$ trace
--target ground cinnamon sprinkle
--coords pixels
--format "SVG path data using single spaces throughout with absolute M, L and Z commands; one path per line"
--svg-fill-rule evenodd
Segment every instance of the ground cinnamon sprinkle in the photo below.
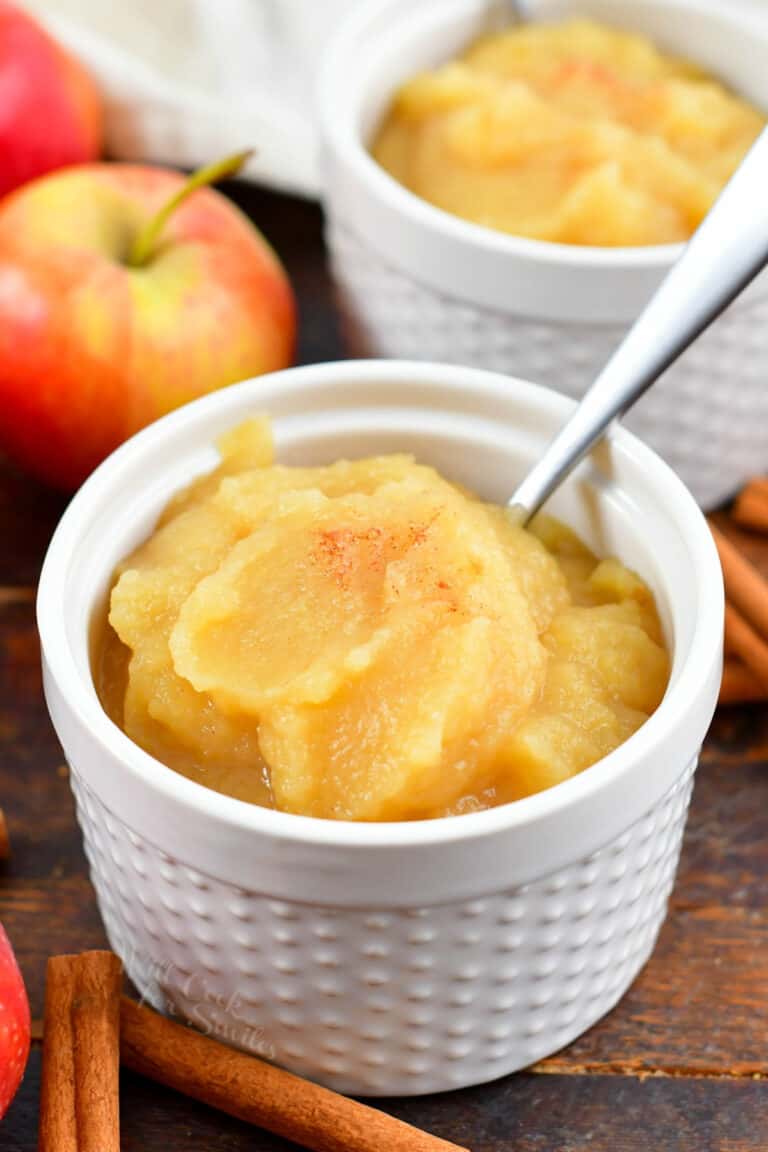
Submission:
M 316 544 L 311 553 L 312 562 L 322 565 L 337 585 L 346 591 L 350 588 L 354 574 L 362 568 L 374 572 L 383 572 L 388 560 L 405 554 L 412 548 L 423 544 L 427 539 L 430 529 L 440 514 L 439 510 L 425 523 L 412 522 L 399 538 L 381 526 L 325 528 L 319 529 L 316 534 Z
M 412 523 L 408 529 L 407 538 L 407 547 L 412 547 L 420 545 L 426 541 L 429 531 L 441 513 L 437 510 L 433 515 L 428 522 L 422 524 Z
M 383 529 L 376 526 L 358 529 L 350 528 L 320 529 L 317 534 L 318 542 L 312 553 L 313 560 L 323 565 L 339 587 L 345 589 L 349 588 L 353 574 L 364 562 L 367 569 L 380 572 L 384 567 L 387 538 Z M 363 558 L 362 552 L 366 545 L 368 550 Z

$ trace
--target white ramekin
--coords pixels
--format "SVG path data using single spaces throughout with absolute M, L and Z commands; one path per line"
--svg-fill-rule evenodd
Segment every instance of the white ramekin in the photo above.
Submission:
M 314 462 L 389 450 L 407 450 L 490 498 L 502 501 L 571 409 L 569 399 L 520 381 L 475 370 L 413 362 L 372 361 L 312 366 L 251 380 L 188 405 L 139 434 L 104 463 L 73 499 L 51 543 L 41 576 L 38 612 L 48 707 L 68 760 L 92 875 L 108 936 L 142 995 L 216 1035 L 340 1089 L 362 1094 L 423 1093 L 485 1081 L 529 1064 L 568 1043 L 616 1004 L 651 952 L 672 887 L 697 755 L 715 705 L 721 666 L 723 595 L 718 559 L 702 514 L 674 473 L 629 433 L 619 430 L 556 496 L 552 507 L 603 553 L 616 553 L 642 573 L 655 591 L 673 654 L 672 680 L 662 705 L 637 734 L 602 762 L 557 788 L 492 811 L 432 821 L 372 825 L 327 821 L 273 812 L 211 792 L 153 760 L 116 728 L 99 706 L 89 667 L 89 637 L 116 563 L 149 532 L 168 495 L 216 460 L 212 439 L 249 414 L 268 411 L 274 422 L 279 459 L 286 462 Z
M 360 5 L 335 36 L 323 67 L 320 93 L 323 183 L 329 245 L 348 345 L 352 354 L 447 360 L 531 378 L 576 397 L 582 394 L 680 252 L 678 245 L 613 249 L 556 245 L 507 236 L 458 219 L 422 201 L 393 180 L 368 154 L 365 146 L 395 87 L 407 77 L 456 54 L 481 28 L 488 0 L 371 0 Z M 749 476 L 768 467 L 768 277 L 763 275 L 669 371 L 627 418 L 628 427 L 649 442 L 679 473 L 705 508 L 721 502 Z M 535 6 L 541 16 L 589 15 L 646 33 L 663 46 L 693 58 L 768 110 L 768 19 L 749 21 L 740 8 L 685 0 L 538 0 Z

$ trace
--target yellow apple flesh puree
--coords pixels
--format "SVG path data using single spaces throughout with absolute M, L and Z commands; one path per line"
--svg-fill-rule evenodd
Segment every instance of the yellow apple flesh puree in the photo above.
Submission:
M 308 468 L 274 465 L 269 423 L 257 417 L 220 441 L 221 465 L 171 500 L 151 537 L 120 565 L 111 593 L 108 622 L 96 659 L 96 678 L 103 705 L 136 743 L 176 770 L 220 792 L 294 813 L 366 821 L 424 818 L 483 809 L 539 791 L 576 774 L 626 740 L 658 706 L 668 681 L 668 660 L 652 595 L 640 579 L 613 559 L 600 562 L 566 527 L 541 519 L 531 532 L 515 525 L 502 508 L 482 502 L 404 454 Z
M 564 23 L 524 25 L 477 41 L 460 59 L 415 77 L 400 88 L 372 145 L 373 156 L 401 184 L 443 210 L 506 233 L 567 244 L 629 246 L 683 241 L 692 234 L 764 125 L 765 116 L 690 63 L 660 52 L 647 39 L 585 20 Z

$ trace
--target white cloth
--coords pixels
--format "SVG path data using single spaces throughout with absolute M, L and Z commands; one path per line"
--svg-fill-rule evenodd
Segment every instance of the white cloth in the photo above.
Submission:
M 99 0 L 21 0 L 58 38 L 85 62 L 101 86 L 106 102 L 107 149 L 111 157 L 193 167 L 249 146 L 257 149 L 242 175 L 283 189 L 316 196 L 318 189 L 312 108 L 315 65 L 326 39 L 355 0 L 126 0 L 116 4 Z
M 84 60 L 100 83 L 106 99 L 108 152 L 112 157 L 194 167 L 249 146 L 257 150 L 242 175 L 278 188 L 314 196 L 318 194 L 313 88 L 317 63 L 326 41 L 346 11 L 363 0 L 117 0 L 22 0 L 62 41 Z M 722 3 L 768 19 L 768 0 L 717 0 Z

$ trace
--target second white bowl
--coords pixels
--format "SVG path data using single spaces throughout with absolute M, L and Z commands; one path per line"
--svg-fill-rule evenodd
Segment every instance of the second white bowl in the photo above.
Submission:
M 672 656 L 671 680 L 664 701 L 648 722 L 610 756 L 563 784 L 510 805 L 465 816 L 407 823 L 361 824 L 307 818 L 260 808 L 208 790 L 152 759 L 111 722 L 99 704 L 90 669 L 90 635 L 117 563 L 148 533 L 171 492 L 217 461 L 212 438 L 256 411 L 272 415 L 280 461 L 309 463 L 404 449 L 489 498 L 502 502 L 572 407 L 565 398 L 513 379 L 442 365 L 350 362 L 313 366 L 251 380 L 188 405 L 148 428 L 116 452 L 76 494 L 53 538 L 41 577 L 38 614 L 48 706 L 68 760 L 92 875 L 109 940 L 144 997 L 214 1035 L 345 1091 L 365 1094 L 424 1093 L 490 1080 L 546 1056 L 578 1036 L 616 1003 L 647 959 L 662 923 L 676 868 L 697 754 L 713 710 L 720 680 L 723 616 L 722 579 L 713 540 L 692 498 L 660 459 L 621 429 L 612 433 L 599 458 L 576 471 L 552 505 L 600 553 L 616 553 L 641 573 L 656 594 Z
M 481 29 L 488 0 L 406 0 L 370 0 L 359 7 L 335 37 L 324 68 L 321 88 L 322 172 L 329 244 L 351 354 L 447 360 L 534 379 L 575 397 L 582 395 L 679 253 L 679 246 L 607 249 L 550 244 L 503 235 L 444 213 L 407 191 L 378 166 L 367 152 L 367 143 L 394 90 L 406 77 L 457 54 Z M 763 276 L 715 323 L 634 409 L 626 423 L 674 467 L 706 509 L 732 494 L 748 476 L 768 468 L 768 277 Z M 763 108 L 768 109 L 768 20 L 749 22 L 740 10 L 685 0 L 540 0 L 534 5 L 541 16 L 586 15 L 647 34 L 665 48 L 693 58 Z

